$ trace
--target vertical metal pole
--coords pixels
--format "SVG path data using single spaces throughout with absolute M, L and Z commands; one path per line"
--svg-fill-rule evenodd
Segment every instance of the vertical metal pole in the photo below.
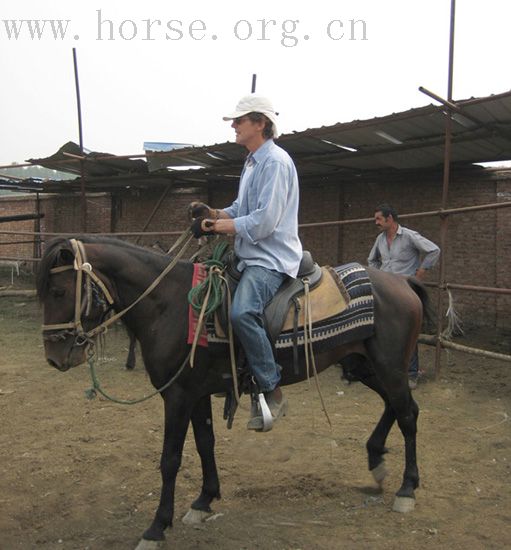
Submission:
M 33 258 L 41 258 L 41 251 L 42 253 L 41 244 L 41 237 L 40 233 L 41 229 L 41 220 L 40 216 L 41 212 L 40 195 L 37 191 L 36 196 L 36 212 L 38 215 L 35 221 L 35 231 L 37 234 L 34 239 L 33 252 Z M 37 267 L 38 262 L 34 262 L 32 266 L 32 272 L 37 272 L 38 265 Z
M 257 75 L 253 73 L 252 78 L 251 93 L 255 93 L 256 89 L 256 83 Z
M 81 155 L 83 157 L 83 140 L 82 121 L 81 104 L 79 83 L 76 50 L 76 48 L 73 48 L 73 60 L 74 66 L 75 84 L 77 103 L 78 126 L 79 132 L 79 143 Z M 85 188 L 85 177 L 84 160 L 80 160 L 81 182 L 80 181 L 82 212 L 82 232 L 87 232 L 87 208 Z
M 448 231 L 448 215 L 441 216 L 440 235 L 440 243 L 441 253 L 439 271 L 439 283 L 437 307 L 437 337 L 435 359 L 435 378 L 439 378 L 441 366 L 441 347 L 440 338 L 442 330 L 443 316 L 443 293 L 445 290 L 445 276 L 446 254 Z M 447 107 L 445 135 L 444 162 L 442 198 L 441 210 L 447 209 L 449 185 L 452 142 L 452 126 L 451 109 Z M 453 87 L 454 34 L 455 28 L 455 0 L 451 0 L 450 27 L 448 81 L 447 99 L 450 103 L 452 101 Z

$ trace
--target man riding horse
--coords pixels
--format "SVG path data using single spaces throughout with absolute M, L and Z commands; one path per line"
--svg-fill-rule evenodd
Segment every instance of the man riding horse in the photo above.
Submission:
M 269 99 L 259 95 L 251 94 L 241 99 L 234 112 L 222 118 L 232 121 L 237 143 L 246 147 L 249 152 L 241 175 L 238 196 L 231 206 L 222 210 L 213 209 L 203 203 L 193 202 L 190 206 L 191 215 L 195 220 L 191 228 L 196 237 L 213 233 L 235 235 L 235 252 L 240 261 L 237 266 L 242 276 L 232 303 L 231 318 L 232 326 L 244 350 L 249 368 L 257 383 L 259 391 L 264 394 L 274 421 L 286 414 L 288 404 L 278 384 L 281 378 L 279 366 L 275 361 L 271 345 L 263 324 L 262 313 L 286 278 L 296 277 L 302 256 L 302 248 L 298 233 L 298 217 L 299 189 L 296 168 L 290 156 L 273 142 L 278 136 L 276 125 L 276 113 Z M 263 429 L 263 416 L 260 408 L 255 402 L 252 407 L 252 416 L 246 428 L 259 431 Z

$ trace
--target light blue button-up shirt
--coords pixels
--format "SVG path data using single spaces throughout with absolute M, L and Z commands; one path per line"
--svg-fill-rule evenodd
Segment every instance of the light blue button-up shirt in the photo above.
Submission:
M 296 169 L 290 156 L 270 139 L 248 157 L 241 175 L 238 196 L 231 206 L 224 210 L 229 217 L 233 218 L 236 231 L 235 244 L 235 252 L 240 259 L 238 269 L 242 270 L 247 266 L 257 265 L 296 277 L 302 256 L 302 246 L 298 236 L 298 217 L 299 189 Z
M 394 239 L 389 247 L 385 232 L 380 233 L 377 238 L 368 258 L 369 265 L 385 271 L 407 275 L 414 275 L 419 268 L 430 269 L 437 263 L 440 255 L 440 249 L 436 244 L 424 237 L 416 231 L 398 225 L 398 229 Z

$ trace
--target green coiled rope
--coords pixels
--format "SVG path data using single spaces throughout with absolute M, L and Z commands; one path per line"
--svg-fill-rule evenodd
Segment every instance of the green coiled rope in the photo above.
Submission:
M 188 296 L 188 301 L 195 312 L 199 313 L 202 311 L 209 287 L 211 286 L 208 302 L 204 311 L 204 316 L 210 315 L 220 306 L 224 299 L 225 289 L 221 276 L 221 270 L 224 270 L 225 265 L 222 259 L 229 245 L 227 241 L 222 241 L 215 246 L 211 258 L 203 262 L 208 272 L 205 280 L 200 283 L 189 291 Z

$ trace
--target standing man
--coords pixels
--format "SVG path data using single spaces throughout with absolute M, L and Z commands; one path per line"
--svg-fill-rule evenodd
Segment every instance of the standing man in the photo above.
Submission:
M 376 226 L 380 232 L 368 257 L 368 265 L 386 271 L 415 277 L 419 280 L 423 280 L 427 271 L 437 264 L 440 254 L 440 249 L 436 244 L 422 236 L 417 232 L 401 226 L 398 222 L 398 214 L 394 208 L 388 204 L 382 204 L 376 207 L 374 217 Z M 419 372 L 418 357 L 418 348 L 416 347 L 411 359 L 409 370 L 409 387 L 414 390 L 417 386 Z
M 234 112 L 224 117 L 225 121 L 232 121 L 237 143 L 245 147 L 249 152 L 241 175 L 238 196 L 231 206 L 222 210 L 215 210 L 202 203 L 191 203 L 190 208 L 192 217 L 196 219 L 192 225 L 192 230 L 197 237 L 211 232 L 235 235 L 235 252 L 240 261 L 237 267 L 243 273 L 233 300 L 230 318 L 233 328 L 242 345 L 251 371 L 259 387 L 264 394 L 274 420 L 286 414 L 288 404 L 279 386 L 280 378 L 280 368 L 275 361 L 271 345 L 263 325 L 263 311 L 287 277 L 296 277 L 302 256 L 302 247 L 298 234 L 298 219 L 299 189 L 296 168 L 290 156 L 273 142 L 278 136 L 276 124 L 276 113 L 271 102 L 263 96 L 250 94 L 240 100 Z M 252 416 L 246 428 L 256 430 L 263 430 L 262 412 L 256 407 L 252 407 Z

